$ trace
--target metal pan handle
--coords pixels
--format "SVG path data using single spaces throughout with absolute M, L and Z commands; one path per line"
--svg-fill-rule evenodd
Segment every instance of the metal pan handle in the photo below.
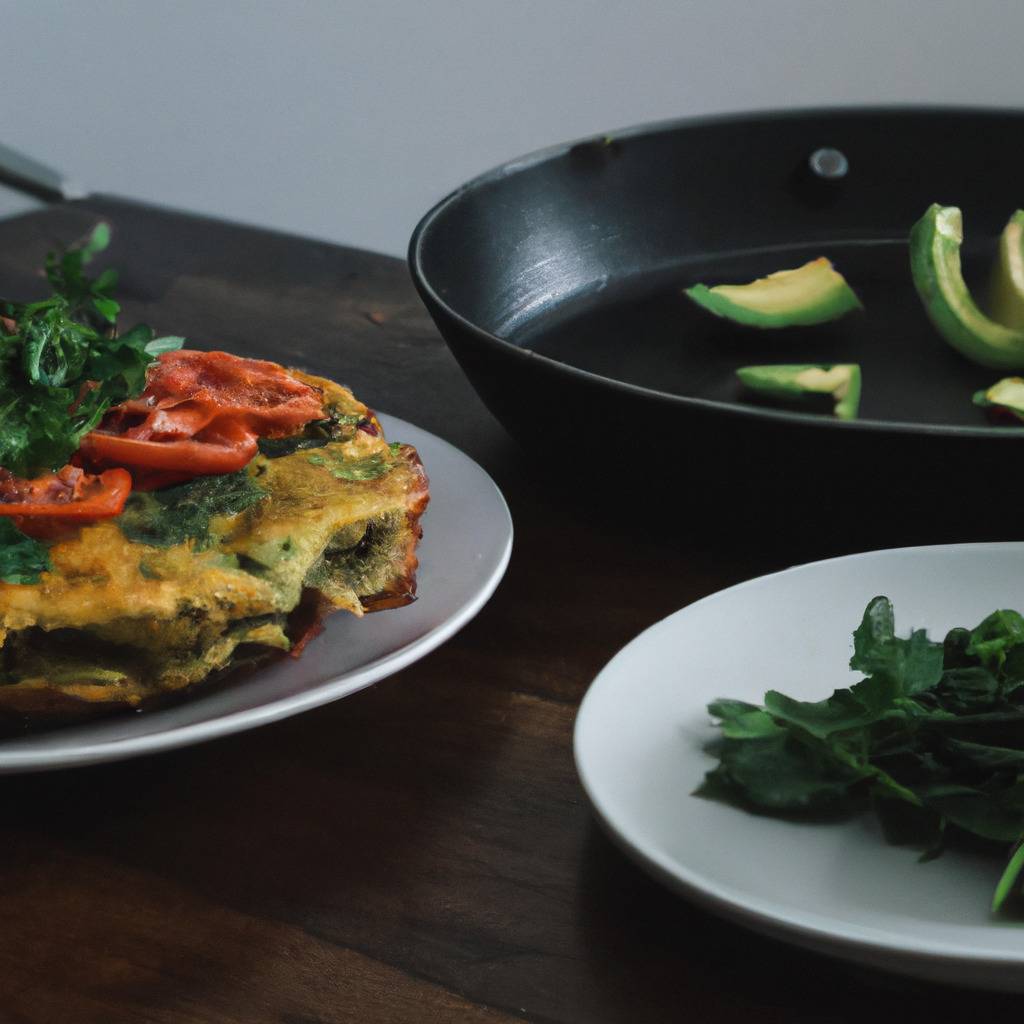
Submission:
M 0 143 L 0 183 L 25 194 L 50 202 L 57 202 L 84 198 L 89 194 L 88 190 L 66 178 L 62 173 Z

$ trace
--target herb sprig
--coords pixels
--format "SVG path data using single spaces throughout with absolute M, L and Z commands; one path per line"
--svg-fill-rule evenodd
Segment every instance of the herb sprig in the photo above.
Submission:
M 177 337 L 155 338 L 153 331 L 143 323 L 120 335 L 115 326 L 120 307 L 111 295 L 118 276 L 109 269 L 93 280 L 84 269 L 109 243 L 109 227 L 100 223 L 82 245 L 47 256 L 45 272 L 54 294 L 37 303 L 0 302 L 0 315 L 6 321 L 0 334 L 0 466 L 20 477 L 31 478 L 64 466 L 79 446 L 84 435 L 96 427 L 109 407 L 139 394 L 145 387 L 146 371 L 159 353 L 180 348 L 185 340 Z
M 791 815 L 852 815 L 873 803 L 889 841 L 918 846 L 925 860 L 940 854 L 949 835 L 959 830 L 990 841 L 1016 843 L 1024 836 L 1024 617 L 1015 611 L 997 610 L 973 629 L 956 628 L 939 644 L 917 629 L 906 638 L 896 637 L 892 603 L 884 596 L 871 600 L 855 633 L 850 667 L 865 674 L 861 681 L 818 702 L 799 701 L 773 690 L 765 694 L 763 706 L 723 698 L 709 705 L 709 712 L 720 721 L 721 735 L 712 748 L 720 763 L 708 773 L 698 794 L 741 804 L 764 813 Z M 1024 853 L 1014 848 L 993 897 L 992 908 L 998 910 L 1017 887 L 1018 876 L 1024 871 Z

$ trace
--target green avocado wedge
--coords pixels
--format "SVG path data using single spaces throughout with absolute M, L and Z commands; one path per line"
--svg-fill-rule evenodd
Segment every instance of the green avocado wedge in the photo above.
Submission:
M 1018 209 L 1010 218 L 1001 235 L 997 260 L 993 271 L 990 296 L 990 311 L 993 319 L 1007 327 L 1017 330 L 1024 330 L 1024 211 Z
M 781 328 L 793 326 L 807 326 L 834 320 L 862 306 L 857 296 L 827 258 L 821 257 L 794 269 L 780 271 L 746 284 L 709 286 L 698 284 L 686 290 L 687 296 L 714 315 L 748 326 L 763 328 Z
M 978 391 L 974 394 L 973 401 L 976 406 L 994 408 L 1013 415 L 1019 419 L 1024 421 L 1024 379 L 1017 377 L 1009 377 L 1002 379 L 987 389 Z
M 835 401 L 834 415 L 841 420 L 851 420 L 857 417 L 861 392 L 862 375 L 859 364 L 782 364 L 742 367 L 735 372 L 744 386 L 754 392 L 783 399 L 799 399 L 815 395 L 831 395 Z
M 945 340 L 966 358 L 985 367 L 1001 370 L 1024 370 L 1024 331 L 1005 326 L 982 313 L 971 296 L 962 276 L 960 249 L 963 238 L 962 214 L 959 208 L 933 204 L 912 228 L 910 238 L 911 269 L 915 285 L 930 320 Z

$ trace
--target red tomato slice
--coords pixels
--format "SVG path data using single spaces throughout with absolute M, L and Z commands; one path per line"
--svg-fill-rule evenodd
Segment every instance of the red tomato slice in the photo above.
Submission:
M 0 470 L 0 516 L 23 517 L 34 519 L 78 521 L 109 518 L 120 514 L 132 489 L 131 475 L 125 469 L 110 469 L 96 476 L 74 466 L 67 466 L 56 472 L 30 480 L 19 479 L 5 470 Z
M 316 389 L 297 380 L 275 363 L 237 357 L 226 353 L 183 350 L 163 354 L 149 375 L 144 393 L 110 410 L 99 428 L 84 438 L 79 453 L 94 464 L 129 466 L 139 487 L 151 488 L 204 475 L 222 474 L 242 469 L 256 453 L 258 437 L 290 436 L 311 420 L 323 418 L 322 394 Z
M 94 433 L 82 441 L 80 452 L 92 462 L 114 463 L 135 469 L 170 471 L 187 471 L 190 476 L 230 473 L 242 469 L 257 452 L 257 439 L 255 435 L 233 444 L 222 444 L 191 439 L 165 442 L 159 441 L 144 441 L 112 435 Z

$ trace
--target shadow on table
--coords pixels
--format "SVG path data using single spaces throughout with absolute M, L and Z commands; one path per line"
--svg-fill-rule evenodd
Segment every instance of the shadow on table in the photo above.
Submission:
M 1019 996 L 935 985 L 850 964 L 763 937 L 712 915 L 655 882 L 631 862 L 592 819 L 582 861 L 578 910 L 583 928 L 604 941 L 587 945 L 587 968 L 598 1001 L 608 1007 L 603 1021 L 655 1022 L 682 1018 L 709 1023 L 743 1021 L 820 1024 L 843 1024 L 875 1019 L 884 1007 L 897 1009 L 904 1020 L 969 1020 L 982 1006 L 986 1020 L 1011 1023 L 1020 1020 Z

